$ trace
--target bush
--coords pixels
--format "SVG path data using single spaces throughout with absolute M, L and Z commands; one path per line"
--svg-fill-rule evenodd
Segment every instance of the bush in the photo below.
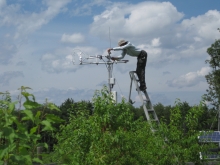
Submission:
M 48 148 L 48 145 L 45 143 L 40 143 L 41 139 L 40 132 L 50 132 L 54 130 L 52 123 L 60 121 L 58 117 L 54 115 L 50 114 L 44 113 L 44 109 L 59 110 L 54 104 L 46 102 L 44 105 L 42 105 L 36 102 L 34 96 L 26 91 L 31 88 L 27 87 L 23 87 L 23 85 L 20 89 L 21 93 L 19 97 L 19 100 L 15 102 L 11 102 L 11 98 L 8 92 L 4 93 L 0 93 L 2 95 L 2 99 L 0 101 L 0 164 L 21 165 L 30 165 L 34 162 L 43 163 L 36 155 L 36 148 L 41 147 Z M 22 96 L 26 99 L 23 104 L 24 109 L 22 110 L 16 111 L 16 105 L 22 108 L 21 101 Z M 38 109 L 35 115 L 33 114 L 32 110 L 35 110 Z M 31 127 L 29 129 L 29 123 L 31 123 Z

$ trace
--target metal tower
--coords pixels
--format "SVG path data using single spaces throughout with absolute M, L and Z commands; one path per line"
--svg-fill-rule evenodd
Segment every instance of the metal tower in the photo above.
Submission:
M 113 68 L 113 64 L 122 63 L 126 63 L 129 61 L 127 60 L 111 60 L 111 58 L 110 54 L 106 55 L 105 55 L 87 56 L 86 54 L 79 50 L 76 50 L 73 55 L 75 59 L 72 61 L 74 65 L 77 65 L 77 61 L 79 64 L 78 65 L 96 64 L 97 65 L 101 64 L 105 64 L 108 71 L 108 87 L 109 93 L 110 93 L 114 92 L 113 94 L 113 98 L 115 93 L 117 92 L 112 91 L 113 87 L 115 83 L 115 78 L 113 78 L 112 74 Z M 76 59 L 77 57 L 79 59 L 77 60 Z M 118 99 L 116 98 L 115 99 L 115 101 Z M 116 97 L 116 94 L 115 94 L 115 98 Z

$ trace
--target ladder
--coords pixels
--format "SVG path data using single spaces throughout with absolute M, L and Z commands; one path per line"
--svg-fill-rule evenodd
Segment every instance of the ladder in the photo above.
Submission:
M 150 125 L 153 126 L 154 124 L 152 123 L 156 123 L 156 125 L 159 125 L 159 120 L 155 111 L 153 107 L 150 99 L 146 90 L 144 91 L 142 91 L 139 89 L 137 76 L 136 71 L 131 71 L 129 72 L 131 80 L 130 87 L 129 98 L 129 102 L 132 104 L 135 102 L 132 102 L 131 97 L 132 84 L 133 80 L 136 86 L 136 89 L 138 93 L 140 100 L 142 103 L 146 118 Z M 144 98 L 141 92 L 143 92 L 144 95 L 146 97 Z

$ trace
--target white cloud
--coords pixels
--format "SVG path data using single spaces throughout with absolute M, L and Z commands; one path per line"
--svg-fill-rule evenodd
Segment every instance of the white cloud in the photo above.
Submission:
M 152 41 L 152 46 L 157 47 L 161 45 L 160 38 L 154 38 Z
M 85 89 L 68 89 L 64 90 L 51 87 L 50 88 L 38 89 L 40 90 L 33 89 L 30 91 L 28 91 L 34 95 L 37 102 L 42 104 L 45 103 L 45 102 L 47 98 L 47 101 L 54 103 L 58 106 L 60 106 L 63 102 L 69 98 L 72 98 L 75 102 L 82 101 L 82 97 L 84 101 L 91 101 L 93 96 L 94 96 L 95 90 Z M 11 94 L 13 100 L 17 100 L 17 96 L 20 94 L 19 90 L 12 90 L 8 92 Z
M 4 64 L 4 65 L 8 64 L 10 60 L 13 56 L 13 55 L 17 50 L 16 44 L 15 46 L 13 43 L 12 43 L 8 41 L 6 42 L 2 42 L 2 44 L 0 44 L 0 64 Z M 1 42 L 1 38 L 0 40 Z
M 57 15 L 60 13 L 67 3 L 69 3 L 71 0 L 54 1 L 48 0 L 43 1 L 44 7 L 40 2 L 40 4 L 42 8 L 37 12 L 31 11 L 33 12 L 27 11 L 25 10 L 21 4 L 22 3 L 16 2 L 18 3 L 7 4 L 5 0 L 0 0 L 0 25 L 1 31 L 0 35 L 5 37 L 1 37 L 0 42 L 0 64 L 8 64 L 11 60 L 19 51 L 19 49 L 22 44 L 26 44 L 28 35 L 39 29 L 44 25 L 46 24 Z
M 24 77 L 23 72 L 19 71 L 6 71 L 8 72 L 4 72 L 4 73 L 0 75 L 0 85 L 1 83 L 4 87 L 5 86 L 9 85 L 10 81 L 13 79 L 21 77 Z
M 97 8 L 95 7 L 108 6 L 112 3 L 108 0 L 86 0 L 86 3 L 83 2 L 85 1 L 79 1 L 76 3 L 74 3 L 74 7 L 72 7 L 72 9 L 70 13 L 72 14 L 70 15 L 77 16 L 92 15 L 92 14 Z
M 130 38 L 141 38 L 147 41 L 152 37 L 152 34 L 158 34 L 162 30 L 164 30 L 174 24 L 182 18 L 183 14 L 178 12 L 174 6 L 169 2 L 165 2 L 161 3 L 157 2 L 144 2 L 135 5 L 119 4 L 114 5 L 116 6 L 111 6 L 101 14 L 94 17 L 94 21 L 91 27 L 91 33 L 96 34 L 103 37 L 107 37 L 107 32 L 109 27 L 111 27 L 111 33 L 115 38 L 120 39 L 117 37 L 124 37 L 126 36 Z
M 50 73 L 59 73 L 65 71 L 71 71 L 69 72 L 74 71 L 72 72 L 76 71 L 76 69 L 73 65 L 72 61 L 67 58 L 67 54 L 63 59 L 61 56 L 58 55 L 47 54 L 43 55 L 41 59 L 42 63 L 42 69 L 47 72 Z
M 49 102 L 52 102 L 59 106 L 60 105 L 66 100 L 66 99 L 71 98 L 75 101 L 79 101 L 83 100 L 81 98 L 86 101 L 91 101 L 95 91 L 94 90 L 78 89 L 71 89 L 63 90 L 55 88 L 46 88 L 48 89 L 37 90 L 39 91 L 34 91 L 33 93 L 35 96 L 37 102 L 44 103 L 46 98 L 47 98 Z
M 63 34 L 61 40 L 62 42 L 73 43 L 80 43 L 84 41 L 84 36 L 80 33 L 75 33 L 70 35 L 66 34 Z
M 170 80 L 172 81 L 167 81 L 168 86 L 173 87 L 183 88 L 184 87 L 191 87 L 196 85 L 200 83 L 200 82 L 205 80 L 205 75 L 206 75 L 212 70 L 208 67 L 202 67 L 204 68 L 200 68 L 202 69 L 196 72 L 190 72 L 184 75 L 183 75 L 176 79 Z
M 220 12 L 216 10 L 211 10 L 204 14 L 188 19 L 184 19 L 184 14 L 177 11 L 176 7 L 169 2 L 148 2 L 150 1 L 136 4 L 132 4 L 118 3 L 112 6 L 108 6 L 107 9 L 100 14 L 95 16 L 92 24 L 91 25 L 90 33 L 108 40 L 109 26 L 110 28 L 112 41 L 117 44 L 118 39 L 123 38 L 131 41 L 135 45 L 147 51 L 149 56 L 150 64 L 152 67 L 165 66 L 177 62 L 186 61 L 191 62 L 191 59 L 198 59 L 200 60 L 206 56 L 206 50 L 219 34 L 217 28 L 220 23 Z
M 77 66 L 79 63 L 79 57 L 77 56 L 77 52 L 76 53 L 74 52 L 79 50 L 82 55 L 83 59 L 87 58 L 89 54 L 90 56 L 92 51 L 93 54 L 97 54 L 98 50 L 96 48 L 90 47 L 76 47 L 74 48 L 69 47 L 65 48 L 56 50 L 53 54 L 49 53 L 45 54 L 41 57 L 42 69 L 47 72 L 50 73 L 72 72 L 74 72 L 79 68 L 83 68 L 81 67 L 77 67 Z M 73 62 L 77 62 L 75 63 L 73 65 Z
M 22 35 L 29 34 L 39 29 L 44 25 L 46 24 L 58 14 L 61 12 L 63 7 L 71 1 L 72 0 L 68 0 L 56 1 L 48 0 L 43 2 L 46 6 L 46 9 L 38 13 L 33 12 L 28 14 L 24 12 L 25 14 L 22 13 L 21 6 L 18 4 L 13 4 L 6 6 L 1 10 L 0 15 L 0 25 L 13 25 L 15 26 L 17 30 L 15 34 L 15 39 L 19 38 Z M 4 1 L 1 1 L 0 5 L 5 5 Z
M 6 5 L 6 0 L 0 0 L 0 9 Z
M 204 14 L 205 15 L 200 15 L 196 17 L 191 17 L 193 18 L 183 20 L 181 24 L 182 28 L 185 30 L 191 35 L 192 39 L 196 37 L 197 39 L 199 38 L 205 41 L 205 42 L 209 41 L 207 42 L 213 41 L 213 38 L 217 38 L 216 37 L 218 34 L 217 28 L 219 27 L 220 21 L 220 12 L 216 10 L 209 10 L 209 11 Z

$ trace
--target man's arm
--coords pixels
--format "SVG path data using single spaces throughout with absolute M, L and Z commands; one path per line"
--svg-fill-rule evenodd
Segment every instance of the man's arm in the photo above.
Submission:
M 123 59 L 126 54 L 126 50 L 122 50 L 122 52 L 120 56 L 117 56 L 117 57 L 111 57 L 112 60 L 120 60 L 120 59 Z M 111 51 L 111 48 L 108 49 L 108 52 L 110 52 Z M 109 54 L 110 54 L 110 53 Z
M 122 52 L 120 56 L 116 57 L 112 57 L 112 60 L 118 60 L 123 59 L 126 54 L 126 48 L 130 47 L 131 46 L 133 45 L 129 42 L 127 44 L 119 47 L 109 48 L 107 50 L 108 53 L 111 54 L 111 50 L 117 51 L 118 50 L 122 50 Z
M 126 42 L 128 43 L 122 46 L 112 48 L 112 50 L 116 50 L 115 51 L 119 50 L 123 50 L 127 48 L 132 46 L 133 45 L 129 42 Z
M 107 50 L 110 55 L 111 51 L 112 50 L 116 51 L 119 50 L 123 50 L 133 45 L 129 42 L 127 44 L 122 46 L 111 48 L 110 48 Z

